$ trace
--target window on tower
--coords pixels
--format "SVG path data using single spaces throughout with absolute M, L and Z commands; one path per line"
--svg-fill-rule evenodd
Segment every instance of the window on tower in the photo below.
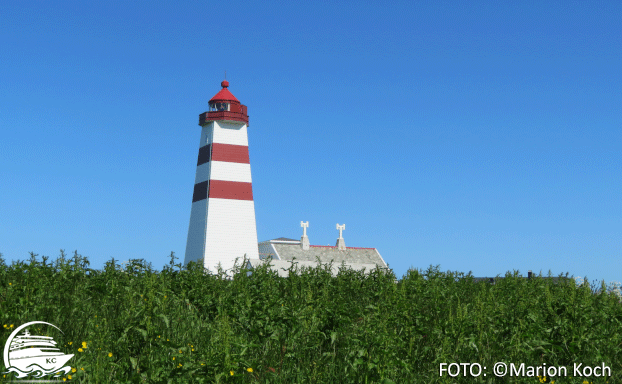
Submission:
M 209 110 L 210 112 L 219 111 L 228 111 L 229 109 L 229 103 L 225 103 L 217 102 L 215 103 L 210 103 L 209 105 L 210 109 Z

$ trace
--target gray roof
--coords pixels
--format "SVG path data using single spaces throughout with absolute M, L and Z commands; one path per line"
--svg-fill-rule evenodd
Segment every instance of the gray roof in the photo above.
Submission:
M 291 261 L 299 262 L 299 266 L 304 266 L 315 267 L 318 261 L 323 264 L 333 263 L 333 267 L 337 271 L 342 263 L 346 263 L 350 267 L 357 270 L 365 269 L 370 270 L 376 267 L 383 268 L 389 267 L 375 248 L 366 248 L 348 247 L 344 250 L 340 250 L 335 246 L 317 246 L 311 245 L 308 250 L 302 250 L 301 241 L 282 237 L 281 238 L 265 241 L 258 244 L 259 247 L 260 259 L 264 259 L 268 258 L 274 261 L 287 261 L 287 268 L 291 265 Z
M 270 263 L 270 269 L 276 271 L 279 277 L 288 277 L 290 268 L 294 262 L 300 271 L 301 268 L 314 268 L 319 264 L 314 261 L 302 261 L 278 260 L 266 259 L 262 260 L 256 259 L 252 259 L 248 261 L 248 266 L 252 268 L 258 267 L 266 263 Z M 376 264 L 367 264 L 347 263 L 341 264 L 333 263 L 331 266 L 331 275 L 336 277 L 341 267 L 345 267 L 347 269 L 352 269 L 358 271 L 362 271 L 365 273 L 369 273 L 376 268 Z
M 319 260 L 323 263 L 333 262 L 339 264 L 342 262 L 357 264 L 367 264 L 378 265 L 381 267 L 388 267 L 375 248 L 346 248 L 346 250 L 340 250 L 335 247 L 327 246 L 310 246 L 310 250 L 303 250 L 299 244 L 286 244 L 274 243 L 273 245 L 277 252 L 280 260 L 291 260 L 295 259 L 301 261 L 310 261 L 315 262 Z

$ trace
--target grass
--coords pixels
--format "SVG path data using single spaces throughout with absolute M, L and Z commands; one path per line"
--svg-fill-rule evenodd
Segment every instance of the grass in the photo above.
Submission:
M 63 251 L 53 263 L 32 253 L 30 260 L 6 265 L 0 256 L 0 340 L 3 346 L 14 327 L 30 321 L 46 321 L 59 327 L 65 333 L 55 338 L 63 352 L 76 354 L 69 362 L 74 370 L 62 378 L 68 382 L 91 383 L 508 383 L 622 383 L 622 307 L 619 296 L 602 284 L 600 289 L 563 277 L 557 284 L 540 276 L 526 280 L 514 271 L 493 285 L 486 282 L 475 283 L 462 273 L 442 272 L 436 266 L 424 271 L 411 270 L 399 280 L 390 272 L 375 271 L 368 275 L 345 269 L 335 278 L 325 265 L 314 269 L 291 270 L 289 278 L 279 278 L 265 267 L 251 271 L 239 268 L 233 279 L 205 273 L 196 263 L 182 268 L 172 252 L 170 264 L 159 272 L 141 260 L 132 260 L 123 267 L 111 259 L 101 271 L 89 268 L 88 260 L 76 253 L 68 258 Z M 542 366 L 568 366 L 568 377 L 493 377 L 492 366 L 497 362 Z M 477 363 L 486 368 L 487 377 L 439 375 L 440 363 Z M 612 377 L 571 377 L 574 362 L 593 367 L 605 364 L 611 368 Z M 0 378 L 8 382 L 11 375 Z

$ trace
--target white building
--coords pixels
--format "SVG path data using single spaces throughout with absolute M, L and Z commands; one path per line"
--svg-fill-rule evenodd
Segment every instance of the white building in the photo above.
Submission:
M 308 223 L 300 222 L 303 229 L 303 235 L 300 240 L 285 238 L 280 238 L 259 243 L 259 250 L 260 260 L 249 260 L 247 266 L 253 268 L 258 266 L 265 262 L 270 262 L 270 268 L 278 272 L 279 276 L 287 276 L 292 263 L 296 263 L 299 268 L 303 267 L 314 268 L 320 263 L 325 264 L 332 263 L 332 274 L 336 275 L 342 266 L 350 269 L 369 272 L 377 268 L 382 269 L 388 269 L 388 266 L 376 248 L 346 247 L 342 232 L 345 228 L 345 224 L 341 226 L 337 224 L 340 233 L 335 246 L 310 245 L 306 230 Z

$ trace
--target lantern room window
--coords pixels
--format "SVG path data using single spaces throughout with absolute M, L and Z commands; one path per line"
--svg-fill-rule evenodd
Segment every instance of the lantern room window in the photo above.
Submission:
M 220 102 L 216 102 L 214 103 L 210 103 L 209 106 L 209 110 L 210 112 L 221 111 L 229 111 L 229 103 Z

